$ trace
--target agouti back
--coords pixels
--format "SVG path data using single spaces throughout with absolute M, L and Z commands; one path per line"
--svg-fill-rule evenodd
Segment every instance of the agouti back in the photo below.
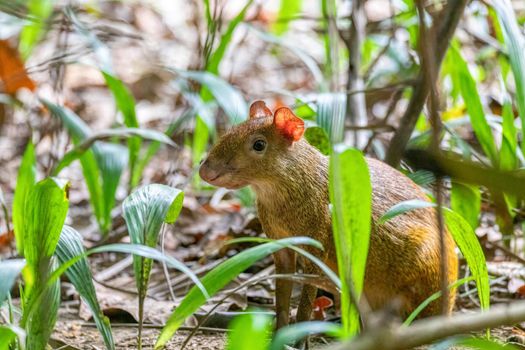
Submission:
M 312 251 L 337 273 L 337 266 L 329 208 L 328 179 L 328 159 L 302 138 L 305 123 L 286 107 L 278 108 L 273 115 L 261 100 L 251 104 L 249 120 L 233 128 L 219 139 L 200 168 L 200 177 L 212 185 L 234 189 L 250 185 L 256 193 L 258 214 L 264 230 L 268 237 L 275 239 L 292 236 L 309 236 L 321 242 L 326 252 Z M 400 314 L 405 317 L 430 295 L 440 290 L 440 239 L 434 209 L 429 208 L 410 211 L 398 216 L 383 224 L 377 224 L 378 219 L 390 208 L 401 201 L 415 199 L 428 200 L 423 191 L 407 177 L 395 169 L 377 160 L 367 158 L 372 187 L 372 233 L 365 275 L 364 294 L 372 309 L 378 309 L 396 300 L 401 302 Z M 276 280 L 276 299 L 277 328 L 289 323 L 289 303 L 292 286 L 290 281 Z M 304 285 L 297 315 L 297 321 L 309 320 L 317 289 L 310 285 Z M 296 268 L 295 254 L 289 250 L 283 250 L 274 255 L 277 273 L 294 273 Z M 457 279 L 457 258 L 451 236 L 446 232 L 446 250 L 449 284 Z M 440 313 L 440 302 L 434 302 L 423 312 L 422 317 Z M 305 260 L 305 273 L 319 273 L 314 265 Z M 447 308 L 450 313 L 454 305 L 455 291 L 450 291 Z

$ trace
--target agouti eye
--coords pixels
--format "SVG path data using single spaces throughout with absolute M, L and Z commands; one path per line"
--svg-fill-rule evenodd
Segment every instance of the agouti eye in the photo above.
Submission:
M 253 149 L 258 152 L 261 152 L 265 150 L 266 146 L 266 141 L 259 139 L 260 140 L 256 140 L 253 144 Z

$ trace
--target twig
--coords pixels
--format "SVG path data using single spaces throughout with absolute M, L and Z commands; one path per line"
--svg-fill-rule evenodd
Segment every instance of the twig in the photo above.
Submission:
M 347 92 L 346 111 L 346 119 L 350 121 L 351 125 L 360 126 L 364 125 L 367 120 L 365 94 L 362 93 L 350 95 L 348 91 L 355 91 L 364 90 L 364 81 L 359 72 L 361 67 L 361 46 L 365 38 L 366 32 L 366 25 L 367 19 L 364 7 L 365 0 L 353 0 L 352 4 L 351 23 L 349 37 L 348 41 L 345 41 L 349 52 L 348 71 L 348 78 L 346 88 Z M 355 131 L 353 138 L 354 146 L 360 148 L 364 146 L 366 133 Z
M 407 349 L 430 343 L 437 340 L 452 336 L 504 325 L 512 325 L 521 322 L 525 320 L 525 301 L 519 301 L 503 306 L 495 306 L 490 311 L 447 317 L 444 316 L 426 319 L 414 322 L 411 326 L 407 327 L 400 326 L 394 327 L 386 327 L 365 333 L 351 341 L 341 343 L 325 348 L 328 350 L 344 350 L 348 349 L 357 350 L 371 350 L 375 349 L 390 350 Z
M 415 87 L 407 108 L 400 122 L 400 126 L 394 135 L 390 143 L 385 160 L 389 164 L 395 167 L 399 165 L 404 150 L 414 129 L 415 125 L 424 105 L 430 90 L 430 83 L 424 70 L 420 70 Z M 446 8 L 437 16 L 444 19 L 434 23 L 432 29 L 437 33 L 434 53 L 434 71 L 439 72 L 441 64 L 450 41 L 462 15 L 468 0 L 450 0 Z

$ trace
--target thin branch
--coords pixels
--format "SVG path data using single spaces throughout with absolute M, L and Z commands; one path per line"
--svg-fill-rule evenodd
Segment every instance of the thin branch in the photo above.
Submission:
M 525 320 L 525 301 L 519 301 L 507 305 L 495 306 L 489 311 L 470 314 L 464 314 L 451 317 L 438 317 L 430 318 L 418 321 L 407 327 L 400 326 L 396 327 L 386 327 L 373 331 L 368 332 L 350 341 L 325 348 L 328 350 L 344 350 L 348 349 L 357 350 L 372 350 L 376 349 L 389 350 L 394 350 L 407 349 L 430 343 L 440 339 L 456 335 L 465 334 L 503 325 L 512 325 L 521 322 Z
M 385 160 L 389 164 L 395 167 L 399 165 L 403 153 L 413 131 L 418 118 L 422 110 L 430 90 L 430 81 L 422 68 L 418 76 L 417 82 L 407 108 L 400 122 L 400 126 L 394 135 L 390 143 Z M 439 72 L 441 64 L 452 37 L 466 6 L 468 0 L 449 0 L 448 4 L 438 17 L 443 19 L 434 23 L 431 30 L 437 33 L 436 38 L 434 57 L 435 72 Z

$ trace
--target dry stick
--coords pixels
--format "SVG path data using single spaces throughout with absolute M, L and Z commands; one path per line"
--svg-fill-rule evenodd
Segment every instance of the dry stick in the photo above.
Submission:
M 430 97 L 428 101 L 428 107 L 430 114 L 430 121 L 432 125 L 432 142 L 431 146 L 434 151 L 439 150 L 440 138 L 442 127 L 440 118 L 438 112 L 438 99 L 436 85 L 436 79 L 437 73 L 435 64 L 432 53 L 434 51 L 433 43 L 435 43 L 435 33 L 432 29 L 428 33 L 425 22 L 425 12 L 422 0 L 416 2 L 419 19 L 420 47 L 420 54 L 422 65 L 421 71 L 426 75 L 426 79 L 429 83 Z M 442 176 L 438 176 L 436 180 L 435 195 L 437 203 L 437 224 L 439 231 L 440 244 L 441 290 L 442 294 L 441 303 L 442 314 L 446 315 L 449 311 L 448 306 L 449 301 L 447 256 L 442 208 L 443 198 L 443 180 Z
M 400 122 L 400 126 L 394 135 L 390 143 L 385 160 L 389 164 L 395 167 L 399 165 L 403 152 L 414 129 L 416 123 L 430 90 L 430 83 L 427 76 L 422 69 L 417 77 L 417 82 L 407 108 Z M 435 50 L 433 53 L 434 59 L 434 71 L 439 72 L 441 64 L 450 41 L 457 26 L 468 0 L 449 0 L 447 7 L 435 18 L 444 18 L 440 21 L 436 21 L 432 28 L 437 33 L 436 37 Z
M 361 65 L 361 46 L 364 41 L 366 34 L 366 25 L 367 19 L 364 7 L 365 0 L 353 0 L 352 4 L 351 23 L 348 41 L 344 41 L 349 51 L 348 77 L 346 91 L 360 90 L 364 90 L 364 81 L 359 72 Z M 365 124 L 367 119 L 365 95 L 362 93 L 353 95 L 347 94 L 346 109 L 346 119 L 350 121 L 352 125 L 361 125 Z M 364 132 L 354 131 L 354 146 L 359 148 L 364 146 Z
M 389 350 L 407 349 L 433 342 L 437 340 L 452 336 L 504 325 L 512 325 L 521 322 L 525 320 L 525 301 L 519 301 L 504 306 L 500 305 L 493 307 L 491 310 L 472 314 L 465 314 L 452 317 L 445 317 L 445 316 L 430 318 L 415 322 L 410 327 L 386 327 L 373 332 L 369 332 L 358 337 L 354 340 L 342 343 L 326 348 L 328 350 L 344 350 L 348 349 L 357 350 L 372 350 L 376 349 Z

